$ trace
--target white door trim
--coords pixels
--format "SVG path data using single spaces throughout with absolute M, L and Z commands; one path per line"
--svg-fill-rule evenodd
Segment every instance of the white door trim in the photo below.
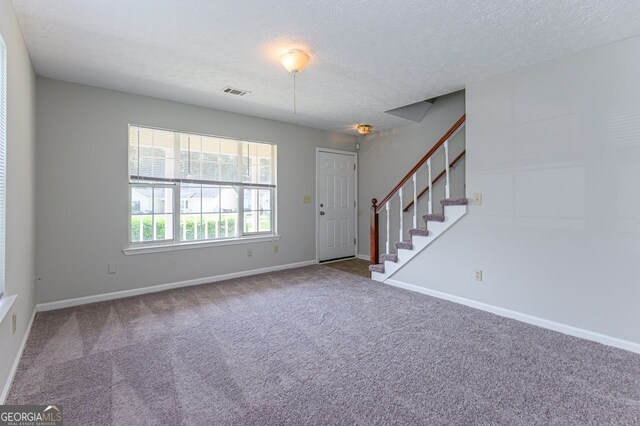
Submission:
M 314 200 L 315 206 L 314 210 L 315 218 L 316 261 L 319 262 L 319 213 L 320 209 L 317 201 L 318 199 L 318 157 L 320 152 L 333 153 L 353 156 L 356 167 L 354 179 L 354 193 L 355 207 L 354 212 L 355 218 L 355 233 L 356 243 L 354 246 L 354 256 L 357 256 L 359 244 L 359 240 L 358 235 L 359 231 L 358 224 L 358 210 L 359 206 L 358 197 L 358 180 L 359 168 L 357 152 L 332 149 L 328 148 L 316 147 L 316 154 L 315 163 L 316 167 L 315 176 L 315 196 Z

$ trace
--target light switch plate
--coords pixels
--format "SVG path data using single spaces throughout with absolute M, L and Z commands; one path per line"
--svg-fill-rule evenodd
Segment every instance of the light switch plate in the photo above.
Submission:
M 109 263 L 108 266 L 108 274 L 116 274 L 117 272 L 117 265 L 114 263 Z
M 475 193 L 473 199 L 473 204 L 478 205 L 482 205 L 482 193 Z
M 303 198 L 303 203 L 311 203 L 311 196 L 309 195 L 305 195 Z

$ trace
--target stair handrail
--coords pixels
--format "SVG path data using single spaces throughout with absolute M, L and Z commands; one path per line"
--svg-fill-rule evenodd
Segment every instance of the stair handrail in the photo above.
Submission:
M 464 150 L 450 163 L 449 167 L 452 168 L 458 163 L 458 161 L 462 159 L 466 153 L 466 150 Z M 446 169 L 443 169 L 433 180 L 431 186 L 434 186 L 441 178 L 445 176 L 446 172 Z M 420 199 L 426 192 L 430 190 L 430 186 L 426 186 L 417 196 L 417 199 Z M 403 212 L 407 212 L 414 204 L 414 200 L 412 200 L 404 207 Z
M 455 135 L 465 122 L 467 114 L 463 114 L 439 140 L 432 147 L 384 198 L 379 204 L 376 198 L 371 199 L 372 205 L 370 209 L 370 262 L 372 265 L 378 263 L 379 257 L 379 213 L 385 205 L 389 211 L 387 204 L 398 192 L 400 197 L 400 204 L 404 213 L 401 189 L 410 179 L 414 179 L 414 201 L 418 198 L 415 189 L 416 188 L 415 175 L 428 160 L 454 135 Z M 449 169 L 448 158 L 445 161 L 445 174 L 448 174 L 448 167 Z M 401 221 L 400 232 L 402 232 L 402 214 L 400 218 Z M 387 229 L 389 219 L 387 214 Z M 389 246 L 386 251 L 389 252 Z M 447 179 L 447 187 L 448 185 L 448 177 Z M 414 223 L 415 221 L 415 213 L 414 215 Z M 431 186 L 434 186 L 432 181 Z M 445 145 L 445 152 L 447 147 Z

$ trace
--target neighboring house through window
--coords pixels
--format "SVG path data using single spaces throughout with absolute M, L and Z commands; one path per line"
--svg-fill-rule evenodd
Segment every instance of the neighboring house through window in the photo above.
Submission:
M 177 244 L 208 240 L 235 239 L 256 235 L 275 234 L 276 148 L 273 144 L 180 132 L 129 125 L 130 222 L 129 241 L 132 246 L 150 244 Z

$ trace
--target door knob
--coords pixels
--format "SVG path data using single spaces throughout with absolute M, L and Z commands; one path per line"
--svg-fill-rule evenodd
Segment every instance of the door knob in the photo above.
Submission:
M 320 211 L 320 215 L 325 215 L 325 212 L 324 211 Z

